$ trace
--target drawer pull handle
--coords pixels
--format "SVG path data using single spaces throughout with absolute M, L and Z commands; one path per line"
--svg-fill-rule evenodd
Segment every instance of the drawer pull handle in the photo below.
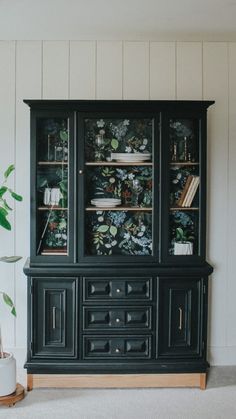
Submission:
M 52 328 L 55 329 L 56 329 L 56 308 L 57 307 L 53 306 L 52 311 Z
M 118 348 L 116 348 L 115 351 L 116 353 L 120 353 L 120 349 Z
M 80 176 L 81 175 L 83 174 L 83 170 L 81 168 L 79 171 Z
M 116 323 L 119 323 L 120 321 L 120 319 L 118 318 L 116 318 Z
M 118 287 L 116 290 L 117 293 L 120 293 L 121 291 Z
M 179 307 L 179 330 L 182 330 L 183 314 L 183 312 L 181 307 Z

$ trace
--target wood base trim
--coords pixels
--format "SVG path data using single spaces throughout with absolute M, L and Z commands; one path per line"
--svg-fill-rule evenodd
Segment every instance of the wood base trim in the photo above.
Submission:
M 180 373 L 176 374 L 95 374 L 84 375 L 68 374 L 27 374 L 27 384 L 28 392 L 34 388 L 48 387 L 61 388 L 126 388 L 169 387 L 199 387 L 202 389 L 206 389 L 206 373 Z

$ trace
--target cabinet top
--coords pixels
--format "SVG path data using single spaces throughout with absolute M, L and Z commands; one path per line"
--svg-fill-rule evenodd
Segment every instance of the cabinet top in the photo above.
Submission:
M 32 108 L 43 109 L 47 109 L 52 107 L 56 107 L 62 109 L 70 109 L 84 111 L 94 111 L 98 110 L 97 105 L 100 109 L 109 111 L 114 110 L 127 110 L 132 111 L 133 106 L 137 112 L 138 108 L 143 111 L 156 110 L 159 108 L 161 110 L 166 110 L 170 109 L 173 110 L 186 109 L 191 110 L 202 109 L 206 109 L 210 106 L 215 103 L 215 101 L 203 100 L 39 100 L 25 99 L 24 102 Z

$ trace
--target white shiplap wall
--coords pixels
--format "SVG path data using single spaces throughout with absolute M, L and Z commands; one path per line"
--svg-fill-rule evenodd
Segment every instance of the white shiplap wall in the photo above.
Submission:
M 0 231 L 0 254 L 21 254 L 25 260 L 29 252 L 29 108 L 21 101 L 25 98 L 66 99 L 213 99 L 217 102 L 209 111 L 208 182 L 208 259 L 216 268 L 210 285 L 209 340 L 209 353 L 212 364 L 236 364 L 236 306 L 235 302 L 236 286 L 234 275 L 234 260 L 236 249 L 236 219 L 234 211 L 236 204 L 236 54 L 236 43 L 169 42 L 71 41 L 18 41 L 1 41 L 0 49 L 0 172 L 13 161 L 16 166 L 16 176 L 12 181 L 18 192 L 24 196 L 24 202 L 15 206 L 16 211 L 12 217 L 14 233 Z M 1 317 L 6 346 L 13 348 L 21 363 L 24 357 L 26 342 L 26 279 L 22 273 L 23 261 L 14 266 L 0 265 L 0 287 L 15 297 L 18 315 L 17 320 L 12 319 L 5 307 L 1 304 Z

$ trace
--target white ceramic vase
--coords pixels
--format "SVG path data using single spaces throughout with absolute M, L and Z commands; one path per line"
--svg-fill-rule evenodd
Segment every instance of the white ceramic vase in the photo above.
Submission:
M 0 397 L 8 395 L 14 393 L 16 389 L 16 361 L 12 353 L 4 353 L 5 357 L 4 358 L 0 358 Z
M 182 242 L 184 243 L 179 242 L 175 242 L 174 245 L 174 255 L 192 255 L 193 253 L 193 243 L 189 242 Z

